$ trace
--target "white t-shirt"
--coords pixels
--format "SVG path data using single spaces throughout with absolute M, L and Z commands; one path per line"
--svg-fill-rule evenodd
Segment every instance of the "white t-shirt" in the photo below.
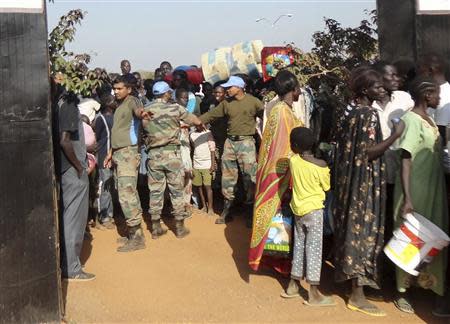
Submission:
M 208 130 L 201 132 L 192 132 L 190 135 L 190 140 L 194 149 L 193 158 L 193 169 L 211 169 L 211 152 L 215 152 L 215 143 L 211 132 Z
M 440 103 L 436 110 L 429 109 L 429 115 L 433 116 L 434 112 L 434 119 L 436 124 L 440 126 L 446 126 L 450 124 L 450 83 L 446 82 L 440 86 Z
M 414 106 L 414 102 L 409 93 L 402 91 L 394 91 L 391 95 L 391 99 L 387 104 L 384 110 L 374 101 L 372 105 L 378 112 L 383 139 L 386 140 L 392 133 L 393 128 L 392 119 L 402 117 L 406 112 L 411 110 Z M 395 150 L 397 146 L 395 142 L 384 154 L 386 165 L 386 179 L 389 184 L 394 184 L 395 182 L 396 175 L 400 167 L 399 160 Z
M 402 91 L 394 91 L 391 96 L 391 100 L 387 104 L 384 110 L 374 101 L 372 105 L 377 111 L 379 116 L 381 129 L 383 137 L 383 140 L 385 140 L 391 135 L 393 127 L 391 120 L 395 118 L 399 118 L 403 116 L 407 111 L 411 110 L 414 106 L 414 102 L 411 97 L 409 93 Z

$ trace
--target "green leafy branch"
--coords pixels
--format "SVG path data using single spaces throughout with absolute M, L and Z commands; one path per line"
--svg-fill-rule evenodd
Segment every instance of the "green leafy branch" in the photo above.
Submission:
M 62 84 L 70 91 L 85 96 L 91 95 L 95 88 L 101 85 L 101 81 L 98 76 L 94 71 L 88 71 L 87 66 L 91 60 L 90 55 L 86 54 L 76 54 L 66 49 L 66 45 L 74 40 L 76 31 L 76 26 L 81 24 L 81 22 L 84 18 L 86 13 L 79 9 L 69 11 L 66 15 L 61 17 L 57 26 L 50 32 L 48 41 L 50 64 L 50 69 L 53 74 L 61 73 L 63 76 L 63 80 Z

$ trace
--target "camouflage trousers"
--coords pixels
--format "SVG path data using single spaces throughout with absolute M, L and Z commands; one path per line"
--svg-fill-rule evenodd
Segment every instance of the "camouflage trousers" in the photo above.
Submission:
M 115 170 L 114 174 L 120 203 L 126 222 L 127 226 L 131 227 L 140 225 L 142 220 L 142 211 L 139 196 L 136 188 L 137 184 L 138 169 L 140 160 L 140 155 L 138 152 L 137 146 L 128 146 L 114 151 L 113 156 L 113 161 L 115 166 Z
M 245 136 L 243 140 L 237 141 L 233 141 L 227 138 L 224 145 L 224 151 L 222 157 L 222 194 L 226 200 L 233 201 L 235 197 L 236 186 L 238 181 L 239 173 L 241 171 L 244 189 L 246 195 L 245 200 L 245 204 L 252 204 L 254 201 L 254 197 L 256 178 L 256 168 L 257 170 L 255 141 L 253 137 L 249 136 Z
M 160 220 L 162 210 L 164 205 L 164 194 L 167 185 L 169 190 L 169 194 L 173 209 L 173 215 L 176 220 L 183 220 L 185 216 L 184 189 L 184 169 L 179 146 L 168 146 L 150 149 L 148 153 L 149 157 L 147 166 L 148 172 L 148 185 L 150 193 L 150 213 L 152 221 Z

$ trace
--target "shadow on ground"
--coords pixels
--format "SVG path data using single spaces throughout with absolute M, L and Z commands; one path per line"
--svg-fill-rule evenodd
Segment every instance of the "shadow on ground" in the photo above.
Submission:
M 225 225 L 219 225 L 221 226 L 225 226 L 224 233 L 227 241 L 232 250 L 232 257 L 241 278 L 245 283 L 250 283 L 250 275 L 255 276 L 267 276 L 276 279 L 280 284 L 280 290 L 287 286 L 289 279 L 288 277 L 281 274 L 270 268 L 262 268 L 257 272 L 251 269 L 248 263 L 248 253 L 250 245 L 251 229 L 246 227 L 246 215 L 243 214 L 243 208 L 237 206 L 232 209 L 233 220 Z
M 248 252 L 250 244 L 251 230 L 245 227 L 245 216 L 240 212 L 239 208 L 234 208 L 232 213 L 233 217 L 233 221 L 221 226 L 225 226 L 224 233 L 227 241 L 232 250 L 232 257 L 240 276 L 246 283 L 250 283 L 250 276 L 267 276 L 276 279 L 280 285 L 280 292 L 287 287 L 289 280 L 289 276 L 285 276 L 269 268 L 263 268 L 257 272 L 253 271 L 248 264 Z M 412 302 L 417 316 L 427 323 L 450 323 L 450 319 L 440 318 L 433 316 L 431 312 L 433 308 L 435 295 L 431 291 L 417 288 L 411 288 Z M 322 268 L 321 281 L 321 291 L 327 295 L 334 295 L 346 302 L 351 290 L 350 282 L 338 283 L 334 282 L 334 267 L 330 261 L 324 261 Z M 366 289 L 366 294 L 379 295 L 384 299 L 384 303 L 393 303 L 395 292 L 395 277 L 394 268 L 389 264 L 384 275 L 383 283 L 384 285 L 380 291 Z M 331 248 L 332 242 L 323 242 L 327 249 Z M 302 282 L 303 288 L 308 289 L 308 285 Z M 302 297 L 306 297 L 307 293 L 303 290 Z M 329 254 L 329 251 L 324 251 L 325 255 Z M 387 259 L 386 263 L 391 262 Z

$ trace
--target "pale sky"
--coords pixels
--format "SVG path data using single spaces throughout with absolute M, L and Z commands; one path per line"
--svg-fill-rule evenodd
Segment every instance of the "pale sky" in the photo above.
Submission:
M 47 4 L 49 32 L 56 25 L 60 17 L 72 9 L 81 9 L 87 13 L 82 25 L 78 27 L 74 42 L 69 48 L 77 53 L 87 53 L 92 55 L 92 61 L 89 67 L 104 67 L 110 72 L 118 72 L 121 59 L 130 59 L 132 71 L 141 70 L 153 71 L 164 60 L 170 61 L 174 67 L 181 65 L 200 65 L 201 55 L 216 48 L 232 46 L 243 41 L 262 40 L 265 46 L 277 46 L 292 42 L 303 50 L 309 50 L 313 44 L 311 40 L 313 32 L 324 30 L 323 17 L 333 18 L 346 27 L 353 27 L 366 18 L 365 9 L 372 10 L 376 7 L 376 0 L 322 0 L 313 1 L 305 0 L 268 1 L 210 0 L 168 0 L 164 1 L 148 0 L 57 0 Z M 273 27 L 265 20 L 255 22 L 258 17 L 273 21 L 283 14 L 292 14 L 292 18 L 284 17 Z

